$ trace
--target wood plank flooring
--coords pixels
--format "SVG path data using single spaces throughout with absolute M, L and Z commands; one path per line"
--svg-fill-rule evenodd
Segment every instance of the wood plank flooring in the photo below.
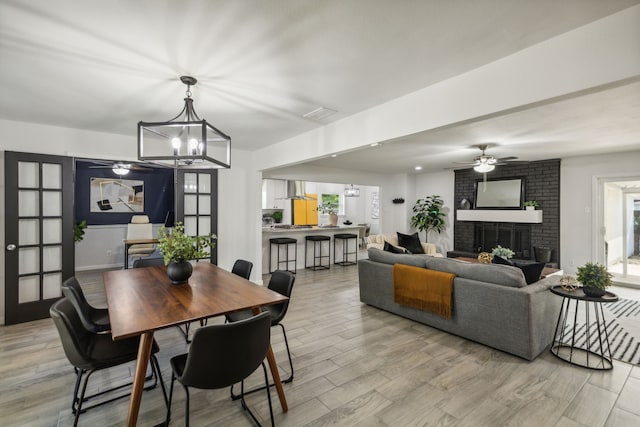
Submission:
M 283 414 L 272 391 L 277 426 L 580 426 L 640 426 L 640 367 L 617 362 L 612 372 L 599 372 L 569 365 L 546 352 L 532 363 L 363 304 L 359 301 L 356 266 L 345 267 L 333 266 L 330 271 L 298 271 L 289 312 L 283 322 L 287 329 L 295 371 L 295 381 L 284 386 L 290 410 Z M 75 375 L 62 350 L 59 338 L 51 319 L 0 328 L 0 426 L 72 426 L 73 420 L 70 408 Z M 229 400 L 229 390 L 193 390 L 191 394 L 191 426 L 251 426 L 238 401 Z M 125 423 L 128 399 L 122 399 L 80 415 L 80 426 L 119 426 Z M 166 384 L 170 382 L 169 358 L 188 349 L 178 329 L 170 328 L 155 334 L 161 350 L 158 356 Z M 165 411 L 160 388 L 143 393 L 139 426 L 153 426 L 163 422 Z M 105 305 L 101 272 L 82 272 L 77 277 L 94 305 Z M 91 384 L 101 387 L 130 379 L 132 366 L 95 374 Z M 185 393 L 179 385 L 174 390 L 171 426 L 183 426 Z M 288 363 L 280 328 L 272 328 L 273 347 L 283 376 L 288 372 Z M 247 402 L 268 426 L 268 409 L 265 393 L 250 394 Z M 249 382 L 260 383 L 260 377 L 256 374 Z

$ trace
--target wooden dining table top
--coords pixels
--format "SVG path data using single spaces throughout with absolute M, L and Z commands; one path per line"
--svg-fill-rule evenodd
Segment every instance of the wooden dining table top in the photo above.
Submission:
M 166 273 L 166 267 L 158 266 L 121 270 L 107 271 L 103 275 L 113 339 L 121 339 L 164 328 L 219 315 L 284 302 L 289 298 L 262 286 L 258 285 L 208 262 L 199 262 L 194 265 L 193 273 L 186 284 L 173 285 Z

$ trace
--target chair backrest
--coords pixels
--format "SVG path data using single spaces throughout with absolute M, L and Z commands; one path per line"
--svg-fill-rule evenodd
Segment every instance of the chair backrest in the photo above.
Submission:
M 290 297 L 292 293 L 293 286 L 295 282 L 295 275 L 289 271 L 279 270 L 275 270 L 272 275 L 268 285 L 268 288 L 285 296 Z M 290 300 L 285 301 L 285 302 L 269 306 L 270 311 L 272 315 L 272 323 L 275 324 L 279 322 L 283 319 L 287 312 Z
M 88 303 L 79 283 L 75 277 L 71 277 L 63 282 L 62 289 L 63 294 L 69 301 L 75 309 L 82 324 L 88 331 L 97 332 L 95 324 L 91 320 L 91 314 L 92 308 L 90 304 Z
M 140 259 L 136 259 L 133 264 L 133 268 L 139 268 L 155 266 L 164 266 L 164 259 L 162 258 L 142 258 Z
M 231 272 L 248 280 L 250 277 L 253 265 L 250 261 L 239 259 L 235 261 L 235 262 L 232 268 Z
M 84 326 L 76 310 L 69 299 L 63 298 L 53 304 L 50 309 L 50 315 L 54 322 L 59 334 L 65 354 L 72 365 L 78 368 L 86 369 L 91 368 L 91 361 L 85 350 L 88 346 L 88 343 L 94 334 L 88 331 Z
M 232 323 L 212 325 L 199 328 L 194 333 L 183 373 L 180 379 L 182 384 L 198 388 L 211 389 L 223 388 L 239 382 L 250 375 L 262 362 L 266 356 L 270 341 L 270 332 L 271 320 L 268 312 L 264 312 L 250 318 Z
M 153 231 L 152 224 L 150 223 L 147 215 L 134 215 L 131 220 L 131 223 L 127 224 L 127 240 L 136 239 L 149 239 L 153 238 Z M 151 251 L 156 247 L 152 244 L 135 244 L 129 249 L 130 253 L 134 253 L 137 250 L 146 249 Z

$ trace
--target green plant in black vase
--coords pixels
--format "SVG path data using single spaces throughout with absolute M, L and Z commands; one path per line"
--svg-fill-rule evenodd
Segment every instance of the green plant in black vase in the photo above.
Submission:
M 281 222 L 283 218 L 283 213 L 280 211 L 275 211 L 274 213 L 273 211 L 272 217 L 276 223 L 281 223 Z
M 579 282 L 582 283 L 584 292 L 587 296 L 598 297 L 602 297 L 605 293 L 607 287 L 611 286 L 612 282 L 612 274 L 608 272 L 605 266 L 595 263 L 588 262 L 583 266 L 577 268 L 577 273 L 576 277 Z
M 421 231 L 425 231 L 425 241 L 429 231 L 433 230 L 440 234 L 445 228 L 445 223 L 446 213 L 442 211 L 444 201 L 437 195 L 433 195 L 417 200 L 412 209 L 414 215 L 410 219 L 410 225 Z
M 158 231 L 158 248 L 163 256 L 164 262 L 167 267 L 167 273 L 174 284 L 184 283 L 191 275 L 192 271 L 192 267 L 189 261 L 208 257 L 210 253 L 207 249 L 215 247 L 217 236 L 212 233 L 200 236 L 190 236 L 184 233 L 184 225 L 180 222 L 176 222 L 173 230 L 169 233 L 163 225 Z

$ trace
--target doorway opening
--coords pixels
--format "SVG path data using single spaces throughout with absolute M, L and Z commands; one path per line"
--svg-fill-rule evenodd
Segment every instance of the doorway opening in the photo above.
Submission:
M 632 177 L 623 179 L 603 180 L 601 188 L 602 210 L 603 214 L 602 235 L 604 252 L 602 257 L 609 272 L 614 275 L 613 279 L 616 283 L 640 288 L 640 177 Z

